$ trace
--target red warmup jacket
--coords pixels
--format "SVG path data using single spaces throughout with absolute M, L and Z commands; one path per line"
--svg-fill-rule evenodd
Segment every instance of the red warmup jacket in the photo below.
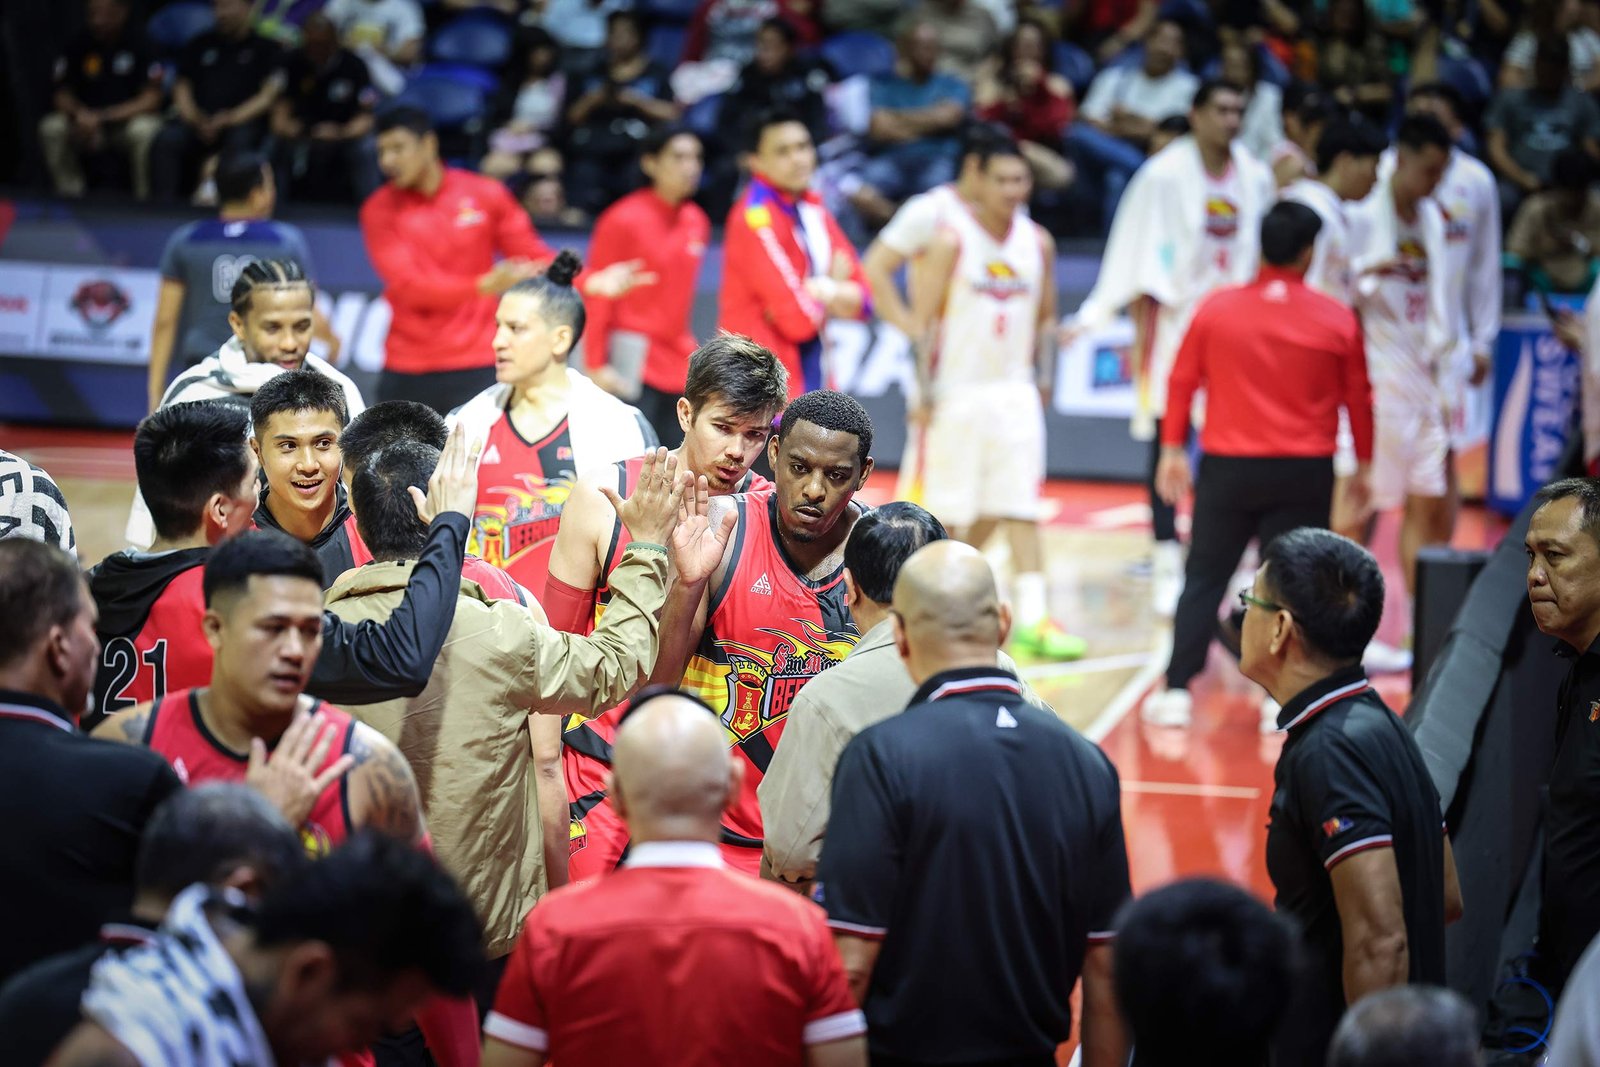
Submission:
M 826 387 L 826 376 L 820 376 L 820 332 L 825 321 L 824 308 L 802 288 L 805 277 L 829 273 L 830 263 L 812 264 L 799 219 L 799 211 L 815 212 L 826 231 L 831 253 L 844 253 L 851 265 L 851 280 L 861 287 L 864 298 L 860 318 L 871 317 L 870 291 L 856 252 L 832 215 L 823 208 L 817 195 L 809 192 L 798 198 L 777 189 L 758 174 L 730 211 L 724 234 L 724 259 L 720 297 L 720 327 L 731 332 L 745 335 L 772 350 L 788 371 L 791 399 L 812 388 Z M 812 379 L 808 387 L 802 365 Z
M 382 282 L 392 315 L 386 347 L 385 369 L 412 374 L 492 366 L 497 298 L 477 290 L 477 279 L 492 268 L 498 256 L 548 262 L 556 254 L 538 235 L 525 212 L 501 182 L 446 166 L 440 188 L 431 196 L 386 184 L 369 197 L 360 210 L 360 223 L 369 257 Z
M 1207 455 L 1256 458 L 1314 458 L 1334 455 L 1340 406 L 1346 407 L 1359 462 L 1371 461 L 1373 438 L 1372 401 L 1361 328 L 1353 310 L 1305 285 L 1301 275 L 1266 266 L 1251 284 L 1219 290 L 1202 301 L 1189 325 L 1169 380 L 1167 407 L 1161 434 L 1162 444 L 1180 448 L 1188 438 L 1192 400 L 1200 386 L 1206 389 L 1206 418 L 1200 446 Z
M 644 269 L 658 276 L 655 283 L 638 288 L 615 300 L 586 295 L 587 322 L 583 341 L 586 365 L 591 371 L 606 363 L 612 331 L 630 331 L 648 336 L 650 342 L 643 370 L 644 385 L 677 395 L 684 387 L 689 359 L 697 345 L 689 325 L 698 277 L 711 231 L 706 213 L 691 201 L 672 206 L 648 187 L 621 198 L 598 217 L 590 244 L 588 269 L 596 270 L 627 260 L 643 260 Z

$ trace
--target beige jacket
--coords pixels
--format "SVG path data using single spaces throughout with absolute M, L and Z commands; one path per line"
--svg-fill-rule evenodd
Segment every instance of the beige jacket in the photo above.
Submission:
M 885 618 L 862 636 L 843 661 L 808 681 L 796 694 L 786 721 L 785 730 L 758 789 L 764 836 L 763 872 L 791 884 L 812 880 L 830 815 L 831 783 L 840 754 L 857 733 L 904 710 L 917 689 L 894 645 L 892 619 Z M 1051 710 L 1023 680 L 1024 698 L 1039 708 Z M 1015 674 L 1016 663 L 1004 651 L 998 653 L 998 665 Z
M 490 958 L 506 955 L 513 946 L 526 913 L 546 888 L 541 831 L 533 772 L 529 712 L 595 714 L 624 700 L 655 660 L 659 614 L 665 598 L 666 556 L 659 550 L 630 547 L 610 577 L 611 598 L 600 624 L 589 638 L 557 631 L 546 625 L 542 611 L 509 600 L 489 601 L 476 583 L 463 579 L 451 630 L 426 688 L 417 697 L 343 708 L 396 743 L 415 773 L 433 846 L 442 863 L 461 881 L 484 923 Z M 328 608 L 346 621 L 385 620 L 401 602 L 413 562 L 374 563 L 347 571 L 328 592 Z

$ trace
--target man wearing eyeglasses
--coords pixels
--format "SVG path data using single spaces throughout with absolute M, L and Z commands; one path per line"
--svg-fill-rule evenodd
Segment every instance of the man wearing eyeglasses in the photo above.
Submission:
M 1218 291 L 1202 303 L 1188 328 L 1170 378 L 1155 485 L 1164 499 L 1174 505 L 1194 488 L 1195 503 L 1184 587 L 1177 608 L 1165 689 L 1154 692 L 1142 706 L 1143 719 L 1156 725 L 1187 727 L 1193 710 L 1188 685 L 1203 670 L 1219 606 L 1246 547 L 1254 537 L 1264 546 L 1281 533 L 1301 526 L 1328 526 L 1334 483 L 1333 463 L 1340 408 L 1348 412 L 1361 471 L 1349 481 L 1352 509 L 1364 507 L 1366 465 L 1371 458 L 1373 414 L 1360 325 L 1350 308 L 1305 285 L 1321 223 L 1315 211 L 1301 203 L 1279 202 L 1266 213 L 1261 226 L 1262 269 L 1252 284 Z M 1200 438 L 1204 457 L 1193 481 L 1185 449 L 1194 395 L 1204 387 L 1208 417 Z M 1262 730 L 1275 730 L 1276 704 L 1263 708 Z
M 1275 1050 L 1274 1063 L 1319 1064 L 1325 1061 L 1328 1042 L 1346 1006 L 1377 990 L 1408 983 L 1445 984 L 1445 926 L 1462 915 L 1462 903 L 1455 865 L 1436 790 L 1411 733 L 1371 687 L 1361 666 L 1362 655 L 1381 618 L 1385 594 L 1382 574 L 1373 555 L 1352 541 L 1324 529 L 1301 528 L 1285 533 L 1266 546 L 1252 588 L 1242 593 L 1241 670 L 1283 705 L 1277 723 L 1288 734 L 1276 768 L 1266 843 L 1267 869 L 1276 890 L 1276 908 L 1297 920 L 1304 934 L 1301 970 Z

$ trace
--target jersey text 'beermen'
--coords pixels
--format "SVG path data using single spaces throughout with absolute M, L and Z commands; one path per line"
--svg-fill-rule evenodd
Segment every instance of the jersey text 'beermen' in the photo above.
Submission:
M 532 589 L 543 589 L 562 510 L 577 474 L 567 418 L 537 441 L 526 441 L 506 413 L 490 429 L 479 464 L 479 492 L 469 551 L 508 572 L 520 585 Z

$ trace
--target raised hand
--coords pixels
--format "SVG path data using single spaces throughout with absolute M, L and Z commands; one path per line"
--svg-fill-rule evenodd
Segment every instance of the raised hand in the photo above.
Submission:
M 722 558 L 737 520 L 737 513 L 731 506 L 721 514 L 717 523 L 712 524 L 709 517 L 710 497 L 708 480 L 702 475 L 693 486 L 685 486 L 669 548 L 669 556 L 680 582 L 688 584 L 698 584 L 707 581 Z
M 665 546 L 679 517 L 679 502 L 681 490 L 677 473 L 677 456 L 662 447 L 646 457 L 633 493 L 625 501 L 609 486 L 599 486 L 600 490 L 610 502 L 633 539 Z
M 659 277 L 654 273 L 644 269 L 644 261 L 635 259 L 614 264 L 594 271 L 584 280 L 583 289 L 586 294 L 615 300 L 635 288 L 656 283 Z
M 439 515 L 454 512 L 470 519 L 476 505 L 478 489 L 477 469 L 482 442 L 468 443 L 466 430 L 458 423 L 450 432 L 425 495 L 415 485 L 408 488 L 416 505 L 419 518 L 426 525 Z
M 260 792 L 282 813 L 291 826 L 299 827 L 309 815 L 317 800 L 328 787 L 348 773 L 355 763 L 352 756 L 345 754 L 319 773 L 318 769 L 326 758 L 338 730 L 323 714 L 297 713 L 269 758 L 265 742 L 259 738 L 252 739 L 246 779 L 246 783 Z

